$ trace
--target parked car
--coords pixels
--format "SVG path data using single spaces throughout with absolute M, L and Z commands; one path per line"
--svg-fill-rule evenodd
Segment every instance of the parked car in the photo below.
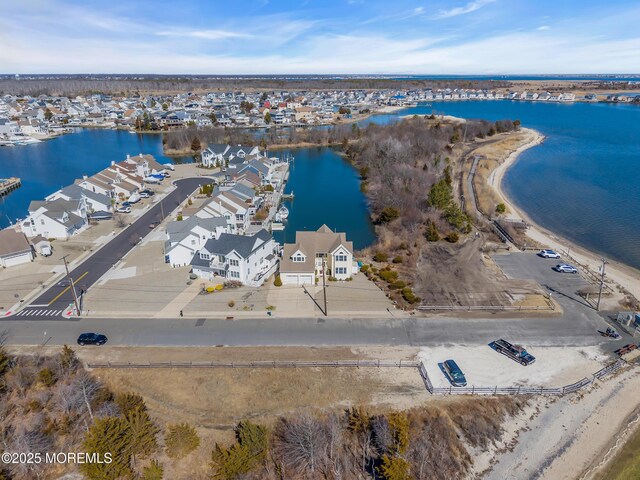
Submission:
M 166 172 L 164 172 L 163 175 L 165 178 L 169 178 L 171 177 L 170 173 Z
M 104 345 L 108 340 L 106 336 L 102 334 L 94 333 L 82 333 L 77 340 L 78 345 L 82 346 L 87 345 Z
M 156 228 L 159 224 L 161 222 L 152 222 L 151 224 L 150 222 L 149 228 L 152 229 Z
M 131 213 L 131 208 L 128 206 L 121 206 L 116 209 L 116 212 L 121 213 Z
M 553 258 L 557 259 L 561 258 L 560 254 L 559 254 L 553 250 L 548 249 L 544 249 L 539 252 L 538 255 L 543 258 Z
M 122 203 L 121 206 L 126 207 L 131 207 L 132 205 L 133 204 L 129 201 L 126 201 Z
M 489 346 L 497 352 L 502 354 L 508 357 L 524 366 L 530 365 L 536 361 L 535 357 L 529 353 L 528 353 L 526 349 L 520 345 L 513 344 L 503 339 L 499 339 L 490 343 Z
M 446 360 L 442 365 L 445 375 L 453 386 L 459 387 L 463 387 L 467 385 L 466 379 L 463 373 L 459 367 L 454 360 Z
M 578 272 L 577 268 L 571 265 L 567 264 L 559 264 L 552 268 L 559 273 L 568 273 L 577 274 Z
M 149 193 L 148 193 L 144 191 L 143 191 L 139 193 L 140 197 L 143 198 L 148 198 L 150 197 Z

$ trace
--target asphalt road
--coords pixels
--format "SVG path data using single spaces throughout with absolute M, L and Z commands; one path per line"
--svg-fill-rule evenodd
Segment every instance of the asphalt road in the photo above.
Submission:
M 174 210 L 198 188 L 205 180 L 201 178 L 188 178 L 174 181 L 176 188 L 160 201 L 155 204 L 133 223 L 70 272 L 76 286 L 76 291 L 79 296 L 82 290 L 86 291 L 143 238 L 151 232 L 150 223 L 162 221 L 162 212 L 167 215 Z M 70 286 L 60 286 L 56 284 L 35 299 L 25 308 L 26 312 L 19 316 L 9 317 L 18 320 L 33 320 L 62 319 L 59 313 L 69 310 L 69 305 L 73 303 L 73 295 Z
M 8 321 L 0 324 L 0 328 L 7 332 L 7 344 L 24 345 L 53 345 L 74 344 L 79 334 L 85 332 L 96 332 L 108 335 L 109 345 L 132 346 L 332 346 L 372 345 L 425 346 L 456 344 L 480 345 L 501 337 L 528 346 L 564 346 L 609 345 L 613 351 L 614 343 L 599 336 L 591 321 L 577 321 L 571 317 L 531 318 L 490 318 L 482 319 L 445 317 L 431 318 L 371 318 L 361 319 L 339 318 L 276 318 L 228 320 L 166 319 L 111 319 L 85 318 L 66 321 Z M 601 317 L 598 328 L 608 326 Z

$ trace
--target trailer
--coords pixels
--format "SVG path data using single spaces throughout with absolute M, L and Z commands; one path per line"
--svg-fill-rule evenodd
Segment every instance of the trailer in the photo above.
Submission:
M 502 354 L 508 357 L 524 366 L 527 366 L 535 362 L 535 357 L 527 352 L 525 348 L 519 345 L 512 344 L 504 339 L 500 339 L 490 343 L 489 346 L 497 352 Z

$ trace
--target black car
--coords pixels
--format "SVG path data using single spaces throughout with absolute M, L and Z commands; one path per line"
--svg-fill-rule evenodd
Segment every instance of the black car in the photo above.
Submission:
M 156 193 L 151 190 L 147 189 L 140 192 L 141 194 L 143 193 L 149 196 L 154 196 L 155 194 Z
M 106 336 L 102 334 L 92 333 L 82 333 L 78 338 L 77 342 L 80 346 L 89 345 L 104 345 L 108 340 Z

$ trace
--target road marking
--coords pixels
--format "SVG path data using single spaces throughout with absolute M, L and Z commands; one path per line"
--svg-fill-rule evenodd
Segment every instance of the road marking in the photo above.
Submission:
M 51 305 L 52 304 L 57 300 L 71 288 L 71 285 L 68 286 L 50 302 L 47 306 Z M 81 276 L 74 280 L 74 286 L 78 282 L 85 276 L 90 272 L 85 272 L 85 273 L 81 275 Z
M 31 308 L 46 307 L 49 305 L 47 304 L 32 304 L 30 305 L 29 305 L 25 308 Z

